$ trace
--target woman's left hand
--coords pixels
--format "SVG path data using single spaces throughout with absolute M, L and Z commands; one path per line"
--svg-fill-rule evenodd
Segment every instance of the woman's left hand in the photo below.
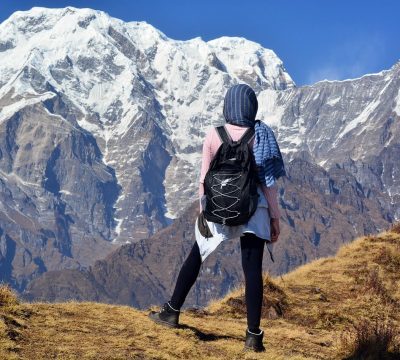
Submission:
M 279 219 L 280 218 L 271 218 L 270 225 L 271 223 L 271 242 L 275 242 L 278 240 L 280 232 Z

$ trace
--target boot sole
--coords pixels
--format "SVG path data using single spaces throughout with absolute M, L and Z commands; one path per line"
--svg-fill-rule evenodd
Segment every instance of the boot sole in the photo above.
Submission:
M 167 322 L 152 316 L 153 313 L 150 313 L 148 316 L 152 321 L 158 324 L 163 325 L 170 328 L 177 328 L 180 326 L 177 324 L 175 324 Z

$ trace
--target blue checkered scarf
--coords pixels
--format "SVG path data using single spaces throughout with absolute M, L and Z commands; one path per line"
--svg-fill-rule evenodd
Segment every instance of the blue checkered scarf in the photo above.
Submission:
M 273 131 L 268 125 L 261 121 L 255 119 L 258 108 L 258 102 L 255 93 L 251 87 L 245 84 L 239 84 L 231 87 L 227 92 L 224 101 L 223 113 L 227 123 L 233 124 L 246 127 L 254 127 L 255 131 L 255 140 L 253 149 L 255 160 L 258 170 L 258 174 L 260 181 L 268 187 L 271 187 L 279 177 L 286 176 L 284 164 L 280 150 Z

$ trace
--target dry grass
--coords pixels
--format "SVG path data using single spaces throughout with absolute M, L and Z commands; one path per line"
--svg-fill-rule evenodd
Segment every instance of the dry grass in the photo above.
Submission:
M 356 324 L 354 324 L 351 330 L 347 331 L 342 335 L 343 347 L 351 353 L 345 360 L 352 360 L 363 359 L 368 360 L 381 359 L 379 360 L 391 359 L 395 360 L 400 358 L 400 328 L 396 327 L 392 320 L 387 317 L 380 319 L 376 319 L 373 321 L 363 319 Z
M 205 309 L 184 311 L 181 316 L 182 327 L 178 329 L 168 329 L 152 323 L 146 313 L 127 306 L 110 305 L 91 302 L 39 303 L 20 303 L 9 287 L 0 287 L 0 359 L 225 359 L 272 359 L 276 360 L 327 359 L 367 359 L 366 354 L 379 349 L 380 358 L 394 359 L 398 355 L 400 319 L 400 300 L 398 262 L 400 254 L 400 234 L 392 230 L 375 235 L 358 238 L 350 244 L 342 246 L 335 257 L 322 258 L 300 267 L 282 277 L 272 278 L 265 273 L 262 327 L 265 331 L 266 354 L 243 353 L 244 334 L 246 327 L 246 310 L 243 287 L 239 287 L 223 299 L 214 301 Z
M 397 222 L 393 224 L 390 230 L 392 232 L 398 234 L 400 234 L 400 222 Z
M 264 274 L 263 281 L 264 296 L 263 300 L 262 317 L 266 319 L 274 319 L 283 316 L 288 306 L 286 294 L 280 286 L 278 286 L 268 274 Z M 236 318 L 241 318 L 245 317 L 247 312 L 246 307 L 245 296 L 243 286 L 231 293 L 226 297 L 223 300 L 215 301 L 210 305 L 208 306 L 208 310 L 213 314 L 219 316 L 225 315 Z
M 0 284 L 0 308 L 8 308 L 19 304 L 19 302 L 18 298 L 11 288 L 8 284 Z
M 17 296 L 7 284 L 0 284 L 0 359 L 18 359 L 17 353 L 19 349 L 18 341 L 22 340 L 22 332 L 26 325 L 26 320 L 29 315 L 29 310 L 22 306 L 21 305 Z

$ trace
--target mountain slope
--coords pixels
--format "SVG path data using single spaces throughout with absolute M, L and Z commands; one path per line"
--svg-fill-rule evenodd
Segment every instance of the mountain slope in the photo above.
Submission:
M 324 81 L 311 85 L 278 92 L 274 103 L 269 106 L 274 123 L 279 129 L 279 139 L 288 159 L 295 157 L 301 152 L 308 153 L 309 160 L 322 166 L 327 170 L 337 167 L 349 170 L 363 186 L 376 188 L 390 196 L 391 200 L 387 206 L 392 209 L 392 219 L 400 218 L 400 166 L 397 160 L 400 149 L 399 141 L 400 129 L 400 113 L 399 109 L 400 91 L 400 61 L 390 69 L 376 74 L 365 75 L 361 78 L 343 81 Z M 265 112 L 264 118 L 268 119 L 269 114 Z
M 257 89 L 284 89 L 295 85 L 284 69 L 282 63 L 273 52 L 245 39 L 224 37 L 206 43 L 199 38 L 186 41 L 172 40 L 145 22 L 124 22 L 109 16 L 101 11 L 68 7 L 64 9 L 49 9 L 36 7 L 28 12 L 16 12 L 0 27 L 3 42 L 10 45 L 5 47 L 4 82 L 1 93 L 5 96 L 12 91 L 25 96 L 33 92 L 43 93 L 46 81 L 73 104 L 78 124 L 94 135 L 104 156 L 104 162 L 114 168 L 124 192 L 118 200 L 116 217 L 122 221 L 116 232 L 122 234 L 126 223 L 132 223 L 135 232 L 153 233 L 148 227 L 165 225 L 164 213 L 160 213 L 162 202 L 177 201 L 185 182 L 192 182 L 191 176 L 187 176 L 182 170 L 198 159 L 198 150 L 206 128 L 217 118 L 215 109 L 222 101 L 224 90 L 233 82 L 246 81 Z M 143 199 L 150 208 L 147 215 L 156 217 L 147 224 L 137 219 L 136 212 L 127 211 L 126 207 L 138 194 L 132 193 L 133 187 L 139 185 L 132 182 L 131 178 L 139 180 L 149 200 Z M 170 179 L 180 172 L 182 185 L 173 190 Z M 157 160 L 156 164 L 150 164 L 145 154 Z M 163 199 L 163 186 L 167 187 L 168 199 Z M 161 179 L 151 179 L 159 171 Z M 192 197 L 195 187 L 190 187 Z M 144 172 L 137 175 L 138 168 Z M 171 209 L 173 213 L 178 213 L 177 209 Z M 86 50 L 82 54 L 83 43 Z M 187 203 L 188 195 L 183 200 Z
M 187 41 L 171 40 L 149 24 L 142 22 L 125 23 L 100 11 L 74 8 L 50 9 L 35 7 L 28 11 L 18 11 L 0 25 L 0 138 L 0 176 L 2 203 L 0 210 L 0 262 L 5 271 L 1 277 L 21 292 L 31 279 L 49 270 L 86 267 L 127 241 L 135 241 L 153 234 L 170 223 L 172 214 L 182 213 L 193 199 L 196 191 L 194 164 L 199 160 L 199 148 L 207 127 L 215 120 L 215 108 L 220 106 L 225 88 L 238 81 L 249 81 L 257 88 L 285 89 L 294 85 L 277 56 L 271 51 L 243 38 L 220 38 L 207 43 L 198 38 Z M 175 175 L 179 174 L 180 184 L 175 184 Z
M 354 339 L 357 335 L 356 328 L 363 324 L 364 336 L 369 339 L 368 334 L 375 329 L 379 338 L 386 332 L 392 331 L 394 335 L 389 337 L 388 346 L 378 350 L 376 342 L 361 355 L 376 358 L 397 359 L 400 355 L 400 290 L 398 282 L 398 274 L 400 270 L 400 228 L 398 224 L 392 230 L 356 239 L 351 243 L 341 247 L 336 256 L 320 259 L 303 266 L 279 278 L 271 278 L 266 274 L 264 281 L 264 300 L 262 326 L 266 333 L 265 343 L 267 350 L 264 354 L 242 354 L 246 324 L 242 287 L 220 300 L 216 300 L 203 310 L 186 310 L 181 317 L 182 328 L 176 330 L 164 328 L 152 323 L 147 317 L 147 312 L 141 312 L 130 307 L 87 302 L 43 303 L 21 303 L 3 286 L 0 292 L 0 354 L 10 359 L 46 359 L 50 357 L 112 359 L 173 359 L 177 358 L 220 359 L 235 358 L 262 359 L 355 359 L 350 356 L 364 349 L 354 349 Z M 374 321 L 385 324 L 383 328 L 374 328 Z
M 35 8 L 17 12 L 0 25 L 0 198 L 0 278 L 22 293 L 30 281 L 49 271 L 64 269 L 85 269 L 126 243 L 139 242 L 156 234 L 182 215 L 197 198 L 201 145 L 208 127 L 223 123 L 222 106 L 225 91 L 233 84 L 246 82 L 255 89 L 260 103 L 258 117 L 272 127 L 280 144 L 285 163 L 297 173 L 297 188 L 292 193 L 280 188 L 280 203 L 291 211 L 284 220 L 290 227 L 285 241 L 295 241 L 302 250 L 284 255 L 285 263 L 279 265 L 279 272 L 316 257 L 317 252 L 307 241 L 319 243 L 321 238 L 334 239 L 332 244 L 321 242 L 327 254 L 337 248 L 337 244 L 379 229 L 399 218 L 400 201 L 399 166 L 399 63 L 386 71 L 343 82 L 321 82 L 307 87 L 297 87 L 274 52 L 244 38 L 224 37 L 206 42 L 199 38 L 186 41 L 172 40 L 146 22 L 123 22 L 100 11 L 70 7 L 55 9 Z M 350 206 L 348 213 L 344 208 L 339 215 L 344 235 L 333 226 L 325 195 L 334 196 Z M 320 194 L 309 187 L 304 201 L 297 201 L 296 191 L 304 191 L 301 186 L 314 183 Z M 322 200 L 325 213 L 322 217 L 318 212 L 321 207 L 311 204 L 317 198 Z M 305 169 L 299 168 L 306 161 Z
M 372 234 L 389 225 L 384 219 L 378 224 L 379 228 L 371 227 L 372 220 L 380 217 L 380 207 L 373 198 L 380 196 L 375 193 L 368 198 L 362 194 L 364 190 L 351 174 L 341 169 L 329 173 L 317 165 L 313 165 L 304 160 L 297 159 L 290 162 L 288 169 L 288 177 L 280 180 L 279 188 L 283 217 L 281 227 L 282 236 L 274 248 L 274 264 L 265 250 L 264 269 L 275 275 L 283 274 L 304 263 L 320 257 L 333 255 L 341 244 L 351 241 L 358 234 L 363 233 Z M 198 205 L 196 201 L 185 213 L 172 224 L 151 237 L 132 244 L 126 244 L 85 270 L 69 270 L 49 271 L 31 282 L 23 293 L 24 299 L 35 300 L 59 301 L 70 299 L 100 301 L 130 305 L 141 308 L 164 301 L 170 296 L 180 268 L 194 241 L 194 227 L 195 219 L 198 214 Z M 222 244 L 203 264 L 198 281 L 189 295 L 187 305 L 204 305 L 213 298 L 223 296 L 240 282 L 243 278 L 241 266 L 239 241 L 231 241 Z

